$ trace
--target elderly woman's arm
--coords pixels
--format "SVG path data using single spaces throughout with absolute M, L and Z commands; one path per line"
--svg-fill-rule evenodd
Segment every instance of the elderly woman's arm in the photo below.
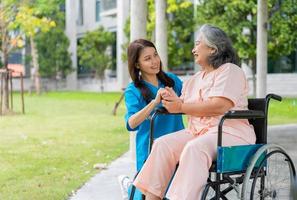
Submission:
M 170 101 L 162 100 L 163 106 L 171 113 L 185 113 L 185 114 L 199 117 L 200 116 L 213 116 L 222 115 L 229 110 L 234 106 L 232 101 L 226 98 L 222 97 L 213 97 L 209 99 L 209 100 L 196 103 L 184 103 L 180 100 Z

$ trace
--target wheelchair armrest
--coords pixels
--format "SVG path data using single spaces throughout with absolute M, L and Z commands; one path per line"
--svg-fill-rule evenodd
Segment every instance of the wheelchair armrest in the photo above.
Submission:
M 226 112 L 221 119 L 219 123 L 218 130 L 218 142 L 217 140 L 218 146 L 221 146 L 222 144 L 222 130 L 223 124 L 226 118 L 227 119 L 249 119 L 260 118 L 264 118 L 266 117 L 264 112 L 263 111 L 255 110 L 233 110 Z
M 232 110 L 227 112 L 226 112 L 223 117 L 226 119 L 246 119 L 259 118 L 263 118 L 265 117 L 265 113 L 263 111 L 255 110 Z

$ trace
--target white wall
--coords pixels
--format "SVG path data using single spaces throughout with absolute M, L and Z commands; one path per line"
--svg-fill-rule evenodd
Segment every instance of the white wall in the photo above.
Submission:
M 83 21 L 83 25 L 77 25 L 77 32 L 78 36 L 82 36 L 86 31 L 91 31 L 96 29 L 100 26 L 103 26 L 110 31 L 115 31 L 117 23 L 116 18 L 116 9 L 113 9 L 105 12 L 101 11 L 101 14 L 100 21 L 96 22 L 95 14 L 96 8 L 96 1 L 94 0 L 84 0 L 83 3 L 83 16 L 84 14 Z

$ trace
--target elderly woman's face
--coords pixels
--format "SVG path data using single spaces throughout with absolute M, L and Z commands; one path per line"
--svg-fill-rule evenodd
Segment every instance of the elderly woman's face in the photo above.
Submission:
M 195 63 L 199 64 L 202 68 L 205 67 L 207 67 L 209 64 L 207 60 L 210 54 L 213 53 L 214 50 L 206 45 L 204 41 L 202 36 L 200 34 L 195 42 L 195 45 L 192 51 L 192 52 L 194 56 Z

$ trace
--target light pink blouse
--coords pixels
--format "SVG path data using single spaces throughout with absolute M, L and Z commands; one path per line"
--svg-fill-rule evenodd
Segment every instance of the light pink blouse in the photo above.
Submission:
M 230 63 L 226 63 L 215 70 L 205 75 L 205 71 L 199 71 L 187 81 L 184 84 L 181 97 L 185 103 L 198 103 L 207 100 L 212 97 L 223 97 L 230 100 L 234 103 L 234 107 L 230 110 L 246 110 L 247 106 L 248 84 L 244 73 L 240 67 Z M 223 132 L 237 136 L 252 144 L 256 139 L 253 127 L 249 124 L 248 120 L 240 119 L 233 119 L 231 120 L 225 120 L 223 127 Z M 218 133 L 218 124 L 222 116 L 202 117 L 188 116 L 188 128 L 192 134 L 197 135 L 208 133 Z

